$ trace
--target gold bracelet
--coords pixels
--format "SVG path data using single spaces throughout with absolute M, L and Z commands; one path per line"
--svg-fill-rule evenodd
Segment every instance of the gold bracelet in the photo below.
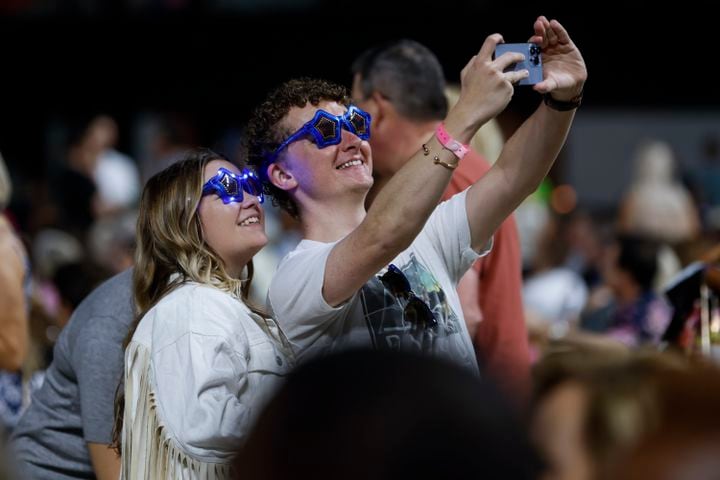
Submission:
M 459 162 L 455 164 L 452 164 L 441 161 L 438 155 L 436 153 L 433 157 L 433 163 L 437 165 L 440 165 L 450 170 L 453 170 L 457 168 Z M 426 144 L 422 144 L 423 154 L 427 157 L 430 153 L 430 151 Z
M 434 164 L 443 166 L 444 167 L 452 171 L 458 167 L 458 163 L 454 164 L 447 163 L 440 160 L 438 156 L 439 155 L 435 155 L 433 160 Z

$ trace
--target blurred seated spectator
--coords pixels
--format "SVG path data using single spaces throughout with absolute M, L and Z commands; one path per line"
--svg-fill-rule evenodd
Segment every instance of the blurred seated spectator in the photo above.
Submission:
M 511 407 L 488 382 L 482 381 L 464 369 L 436 358 L 401 352 L 359 350 L 323 357 L 304 364 L 295 370 L 261 415 L 236 461 L 237 478 L 263 480 L 294 478 L 333 479 L 459 478 L 522 479 L 536 478 L 539 464 Z
M 182 159 L 187 151 L 197 146 L 197 135 L 195 127 L 190 117 L 181 113 L 176 112 L 157 115 L 149 115 L 141 120 L 137 135 L 141 138 L 143 155 L 141 156 L 140 167 L 142 182 L 146 182 L 150 177 Z
M 609 236 L 608 231 L 610 227 L 607 222 L 599 214 L 592 215 L 586 211 L 579 210 L 570 214 L 565 236 L 568 244 L 568 253 L 564 265 L 582 277 L 587 287 L 591 289 L 599 285 L 602 281 L 600 270 L 605 239 Z
M 88 248 L 92 262 L 104 270 L 104 274 L 111 276 L 130 268 L 134 262 L 135 239 L 137 216 L 136 209 L 123 212 L 119 212 L 96 221 L 91 228 L 87 238 Z
M 543 480 L 581 480 L 612 479 L 618 465 L 643 437 L 657 428 L 661 410 L 657 390 L 660 379 L 669 372 L 682 371 L 689 368 L 684 358 L 663 354 L 632 353 L 628 350 L 600 348 L 568 342 L 563 347 L 550 352 L 534 369 L 535 390 L 531 432 L 536 445 L 542 453 L 547 466 Z
M 525 280 L 523 288 L 523 299 L 529 331 L 535 343 L 543 343 L 543 338 L 560 338 L 576 326 L 581 312 L 585 306 L 588 296 L 588 288 L 580 275 L 565 265 L 569 251 L 566 230 L 567 224 L 566 219 L 553 215 L 545 225 L 539 238 L 538 252 L 534 259 L 533 271 Z
M 3 159 L 0 154 L 0 334 L 0 443 L 3 436 L 12 430 L 19 416 L 23 398 L 22 377 L 21 370 L 28 350 L 28 309 L 27 304 L 29 273 L 27 254 L 23 245 L 4 213 L 11 196 L 11 187 L 10 178 Z
M 716 367 L 702 366 L 686 372 L 667 372 L 657 381 L 657 427 L 642 438 L 608 478 L 619 480 L 631 480 L 642 478 L 657 480 L 707 480 L 720 478 L 720 417 L 717 412 L 720 401 L 720 371 Z
M 87 125 L 75 126 L 70 132 L 65 154 L 65 162 L 53 176 L 50 185 L 52 190 L 51 197 L 57 209 L 57 220 L 56 227 L 71 233 L 79 239 L 83 240 L 85 233 L 95 219 L 103 209 L 94 178 L 94 173 L 97 167 L 99 153 L 92 145 L 87 134 Z
M 96 286 L 102 279 L 97 270 L 94 266 L 79 261 L 77 262 L 67 263 L 62 265 L 55 270 L 52 280 L 59 294 L 59 310 L 56 319 L 57 324 L 61 329 L 66 325 L 75 309 Z
M 682 184 L 674 179 L 675 159 L 670 145 L 657 139 L 640 144 L 635 155 L 635 177 L 621 203 L 619 222 L 619 232 L 645 236 L 655 240 L 673 245 L 694 239 L 700 231 L 699 213 L 690 193 Z
M 32 250 L 34 281 L 33 297 L 38 304 L 52 320 L 58 317 L 60 306 L 60 299 L 58 291 L 52 280 L 55 273 L 62 265 L 83 261 L 85 257 L 85 251 L 81 242 L 74 236 L 67 232 L 61 230 L 46 228 L 37 233 L 32 244 Z
M 604 279 L 610 296 L 596 303 L 592 302 L 582 316 L 581 323 L 582 329 L 607 335 L 630 346 L 635 346 L 646 343 L 658 344 L 670 322 L 672 311 L 668 303 L 653 290 L 654 280 L 658 270 L 658 242 L 634 236 L 624 235 L 617 238 L 617 243 L 608 249 L 604 274 Z M 602 295 L 595 295 L 596 300 Z
M 134 160 L 115 149 L 118 139 L 118 127 L 116 122 L 112 117 L 105 115 L 98 115 L 90 121 L 86 133 L 86 147 L 91 155 L 96 156 L 95 167 L 92 172 L 92 177 L 97 187 L 100 202 L 104 209 L 101 214 L 109 213 L 133 207 L 139 199 L 140 185 L 139 170 Z

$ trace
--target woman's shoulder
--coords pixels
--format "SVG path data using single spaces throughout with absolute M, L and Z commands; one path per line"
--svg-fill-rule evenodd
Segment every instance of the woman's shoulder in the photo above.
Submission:
M 210 300 L 217 302 L 227 303 L 229 305 L 233 305 L 237 304 L 242 305 L 244 304 L 231 294 L 212 285 L 188 281 L 181 284 L 170 292 L 158 302 L 158 306 L 162 303 L 171 304 L 185 304 L 189 305 L 198 302 L 204 302 Z
M 154 344 L 158 337 L 162 337 L 167 341 L 171 341 L 169 337 L 175 337 L 187 334 L 212 335 L 226 336 L 231 335 L 237 335 L 243 328 L 243 320 L 249 317 L 249 310 L 242 301 L 230 293 L 210 285 L 188 282 L 174 289 L 159 301 L 146 315 L 142 321 L 148 320 L 152 325 Z

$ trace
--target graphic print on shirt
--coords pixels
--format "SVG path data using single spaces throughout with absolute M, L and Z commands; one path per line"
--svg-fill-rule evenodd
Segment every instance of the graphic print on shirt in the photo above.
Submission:
M 383 284 L 378 275 L 369 280 L 361 289 L 360 296 L 364 317 L 375 349 L 406 350 L 428 352 L 434 351 L 437 340 L 459 334 L 461 330 L 460 320 L 447 301 L 446 294 L 433 274 L 411 254 L 409 262 L 398 266 L 409 282 L 413 293 L 428 305 L 438 324 L 434 329 L 409 321 L 405 316 L 406 299 L 394 295 Z M 462 347 L 462 343 L 458 336 L 457 346 Z

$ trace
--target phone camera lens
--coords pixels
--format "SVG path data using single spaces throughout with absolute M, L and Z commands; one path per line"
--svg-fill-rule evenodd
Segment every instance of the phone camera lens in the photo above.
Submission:
M 540 48 L 536 45 L 532 44 L 529 49 L 530 56 L 529 60 L 532 65 L 537 66 L 539 63 Z

